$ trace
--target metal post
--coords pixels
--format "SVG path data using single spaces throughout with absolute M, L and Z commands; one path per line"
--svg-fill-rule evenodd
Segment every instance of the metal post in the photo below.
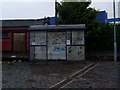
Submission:
M 115 17 L 116 19 L 115 12 L 115 0 L 113 0 L 113 5 L 114 17 L 114 61 L 116 64 L 117 60 L 117 49 L 116 36 L 116 22 Z
M 57 26 L 57 0 L 55 0 L 55 23 Z

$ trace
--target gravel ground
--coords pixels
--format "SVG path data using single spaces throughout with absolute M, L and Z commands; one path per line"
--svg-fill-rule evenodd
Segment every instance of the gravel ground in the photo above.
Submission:
M 72 74 L 80 70 L 86 66 L 91 63 L 90 61 L 85 63 L 83 62 L 75 62 L 57 61 L 50 61 L 48 62 L 25 62 L 10 64 L 3 63 L 2 66 L 2 87 L 5 88 L 48 88 L 57 83 L 68 77 Z M 78 78 L 64 87 L 65 88 L 118 88 L 118 81 L 120 78 L 118 78 L 118 74 L 120 74 L 120 69 L 118 73 L 118 67 L 115 66 L 113 62 L 109 61 L 111 62 L 99 62 L 99 64 L 94 68 L 81 77 L 79 78 Z M 120 67 L 120 62 L 119 65 Z
M 74 62 L 58 61 L 52 61 L 48 62 L 36 62 L 34 63 L 24 62 L 12 64 L 9 64 L 11 65 L 3 63 L 2 68 L 3 72 L 2 70 L 2 87 L 5 88 L 48 88 L 53 85 L 68 77 L 68 76 L 77 71 L 80 69 L 84 68 L 87 65 L 91 63 L 89 62 L 85 62 L 87 63 L 81 62 Z

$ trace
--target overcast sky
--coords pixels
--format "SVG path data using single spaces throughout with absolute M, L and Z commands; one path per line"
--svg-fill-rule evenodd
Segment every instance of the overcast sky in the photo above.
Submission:
M 56 0 L 44 0 L 44 2 L 39 0 L 1 0 L 0 3 L 0 19 L 27 19 L 25 18 L 29 19 L 31 18 L 38 19 L 46 17 L 53 17 L 55 14 L 55 5 L 54 1 Z M 100 10 L 100 11 L 105 10 L 107 11 L 109 19 L 110 18 L 114 17 L 113 16 L 113 13 L 112 0 L 92 0 L 91 8 L 92 7 L 93 7 Z M 118 9 L 117 11 L 118 6 L 116 2 L 116 16 L 117 18 L 118 13 Z M 120 0 L 117 0 L 115 1 L 117 2 L 120 1 Z

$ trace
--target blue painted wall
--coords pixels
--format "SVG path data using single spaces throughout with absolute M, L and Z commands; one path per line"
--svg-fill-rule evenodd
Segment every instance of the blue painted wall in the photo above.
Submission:
M 114 18 L 116 19 L 112 18 L 109 18 L 108 20 L 106 11 L 100 11 L 97 17 L 97 20 L 102 23 L 111 22 L 117 21 L 116 22 L 120 21 L 120 18 Z
M 55 17 L 50 17 L 50 25 L 55 25 Z
M 96 17 L 99 22 L 104 23 L 105 23 L 107 19 L 107 15 L 106 11 L 101 11 L 97 14 L 99 15 Z

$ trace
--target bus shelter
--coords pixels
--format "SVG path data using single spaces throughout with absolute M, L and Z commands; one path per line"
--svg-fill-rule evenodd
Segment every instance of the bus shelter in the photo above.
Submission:
M 30 38 L 29 39 L 29 45 L 30 51 L 29 55 L 30 60 L 60 60 L 77 61 L 85 60 L 85 39 L 84 34 L 85 28 L 85 24 L 79 24 L 75 25 L 38 25 L 30 26 L 29 29 L 28 28 Z

